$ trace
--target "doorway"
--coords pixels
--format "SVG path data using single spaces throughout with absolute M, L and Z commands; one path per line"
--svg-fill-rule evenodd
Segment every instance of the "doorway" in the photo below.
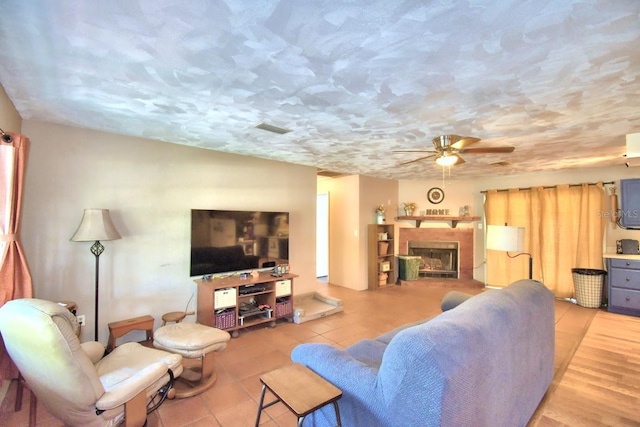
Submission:
M 317 202 L 316 225 L 317 229 L 316 234 L 316 277 L 321 280 L 328 280 L 329 270 L 329 192 L 317 193 Z

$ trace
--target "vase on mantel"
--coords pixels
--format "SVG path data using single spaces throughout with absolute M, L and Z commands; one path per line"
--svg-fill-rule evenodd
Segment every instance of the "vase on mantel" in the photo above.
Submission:
M 413 216 L 414 213 L 414 209 L 406 208 L 404 208 L 405 216 Z

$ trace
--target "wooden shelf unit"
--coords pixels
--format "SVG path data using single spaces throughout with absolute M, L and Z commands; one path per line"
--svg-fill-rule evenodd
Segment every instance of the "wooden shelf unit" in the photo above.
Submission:
M 397 220 L 411 220 L 415 221 L 415 227 L 418 228 L 420 227 L 422 221 L 451 221 L 451 228 L 456 228 L 458 222 L 471 222 L 478 221 L 482 218 L 475 216 L 416 216 L 400 216 L 395 218 Z
M 293 320 L 293 279 L 299 276 L 290 273 L 277 277 L 267 273 L 261 273 L 256 279 L 249 274 L 245 280 L 236 275 L 222 278 L 214 278 L 209 280 L 201 279 L 194 280 L 197 285 L 197 322 L 204 325 L 215 327 L 216 311 L 224 309 L 228 309 L 225 315 L 229 316 L 233 309 L 233 326 L 221 328 L 231 333 L 233 337 L 238 337 L 238 330 L 251 326 L 268 322 L 274 328 L 277 319 Z M 239 310 L 241 303 L 247 302 L 252 298 L 260 305 L 268 305 L 272 310 L 269 317 L 268 311 L 242 316 Z M 229 291 L 232 297 L 229 302 L 221 303 L 216 307 L 216 291 L 221 292 L 225 290 Z M 239 289 L 248 285 L 260 285 L 265 289 L 248 294 L 241 294 Z M 285 315 L 279 315 L 279 304 L 283 304 L 290 308 L 289 312 Z
M 396 284 L 396 278 L 395 256 L 394 252 L 395 248 L 395 233 L 393 224 L 368 224 L 368 289 L 376 289 L 380 287 L 379 277 L 379 273 L 383 272 L 388 275 L 384 285 L 392 284 Z M 388 243 L 388 248 L 385 254 L 379 252 L 379 245 L 382 241 Z M 389 268 L 386 272 L 381 270 L 381 264 L 385 262 L 389 262 Z M 378 236 L 381 233 L 387 233 L 387 239 L 379 239 Z

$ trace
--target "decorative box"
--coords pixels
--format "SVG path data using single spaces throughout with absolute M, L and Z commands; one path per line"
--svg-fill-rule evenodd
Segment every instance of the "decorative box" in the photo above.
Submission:
M 232 307 L 236 305 L 236 288 L 226 288 L 224 289 L 219 289 L 214 292 L 214 308 L 219 309 L 228 307 Z
M 284 280 L 280 280 L 275 282 L 275 296 L 277 297 L 290 295 L 291 293 L 291 281 L 290 279 L 286 279 Z
M 214 326 L 219 329 L 229 329 L 235 327 L 235 312 L 232 308 L 219 313 L 214 314 Z
M 388 261 L 384 261 L 379 263 L 381 272 L 385 272 L 390 271 L 390 262 Z
M 293 313 L 293 303 L 291 298 L 287 299 L 282 299 L 276 302 L 275 312 L 276 318 L 279 318 L 292 315 Z

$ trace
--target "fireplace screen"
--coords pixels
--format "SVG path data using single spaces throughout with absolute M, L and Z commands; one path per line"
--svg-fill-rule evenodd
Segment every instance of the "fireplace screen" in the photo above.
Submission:
M 419 275 L 423 277 L 441 277 L 458 278 L 458 242 L 426 241 L 408 241 L 408 248 L 409 255 L 416 256 L 420 256 Z

